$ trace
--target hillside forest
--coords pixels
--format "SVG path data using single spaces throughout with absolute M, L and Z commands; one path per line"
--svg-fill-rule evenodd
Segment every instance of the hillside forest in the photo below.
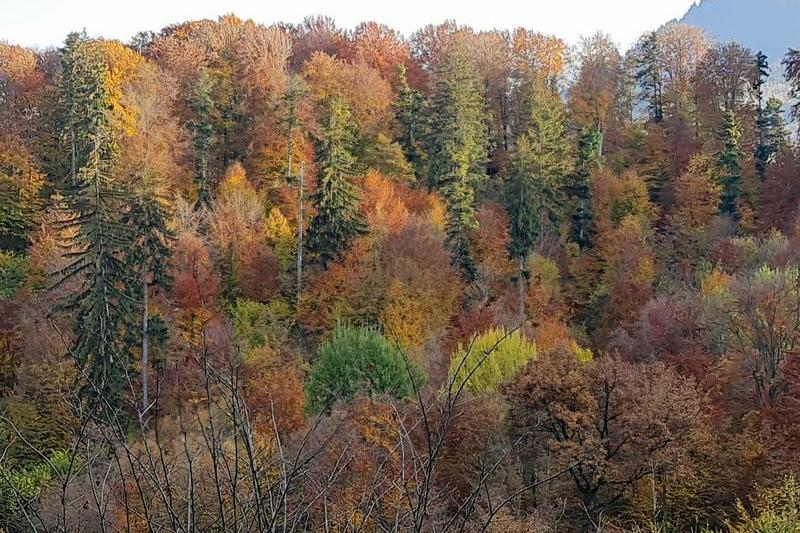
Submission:
M 341 30 L 326 16 L 269 26 L 227 15 L 140 33 L 127 43 L 72 32 L 58 49 L 30 49 L 0 41 L 0 532 L 515 532 L 788 533 L 800 531 L 800 160 L 795 130 L 800 109 L 800 51 L 773 58 L 676 22 L 644 35 L 626 52 L 599 33 L 575 45 L 522 28 L 479 32 L 452 22 L 424 27 L 408 37 L 375 22 Z M 779 78 L 788 91 L 772 90 Z

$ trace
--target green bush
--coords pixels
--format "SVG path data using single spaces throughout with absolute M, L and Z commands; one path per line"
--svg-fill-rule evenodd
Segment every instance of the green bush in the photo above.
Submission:
M 752 511 L 748 509 L 741 501 L 737 503 L 737 519 L 732 521 L 726 521 L 725 533 L 800 533 L 800 482 L 794 475 L 786 477 L 780 486 L 760 490 L 752 502 Z
M 518 331 L 508 332 L 502 328 L 492 328 L 481 334 L 474 336 L 471 342 L 466 346 L 459 345 L 458 349 L 451 360 L 449 374 L 456 390 L 466 380 L 465 388 L 475 392 L 482 392 L 495 390 L 529 362 L 537 357 L 536 344 L 528 340 Z
M 327 409 L 337 400 L 349 400 L 358 394 L 365 394 L 370 396 L 385 395 L 400 399 L 413 395 L 415 386 L 420 387 L 424 382 L 424 374 L 410 361 L 405 360 L 404 355 L 375 329 L 369 328 L 345 326 L 337 326 L 333 332 L 331 338 L 320 347 L 318 357 L 313 365 L 310 378 L 306 388 L 309 408 L 315 412 Z

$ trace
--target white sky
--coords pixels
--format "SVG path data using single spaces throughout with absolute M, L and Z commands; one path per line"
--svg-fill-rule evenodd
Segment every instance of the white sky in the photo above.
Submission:
M 449 18 L 477 29 L 508 28 L 522 26 L 558 36 L 572 43 L 582 35 L 589 35 L 598 30 L 608 33 L 623 47 L 629 46 L 639 35 L 683 14 L 695 0 L 531 0 L 523 1 L 499 0 L 321 0 L 150 0 L 0 0 L 0 39 L 15 44 L 44 47 L 59 45 L 68 32 L 85 28 L 90 35 L 126 40 L 140 30 L 158 30 L 170 23 L 201 18 L 213 18 L 229 12 L 267 24 L 275 22 L 300 22 L 306 15 L 323 14 L 333 17 L 339 26 L 350 28 L 362 21 L 372 20 L 386 24 L 407 35 L 427 23 L 438 23 Z

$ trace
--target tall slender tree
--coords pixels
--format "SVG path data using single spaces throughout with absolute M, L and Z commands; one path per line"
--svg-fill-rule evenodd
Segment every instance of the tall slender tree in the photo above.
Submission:
M 592 187 L 591 182 L 593 174 L 602 166 L 602 158 L 599 154 L 599 147 L 602 135 L 594 130 L 587 129 L 582 131 L 579 137 L 577 155 L 574 170 L 568 182 L 567 191 L 572 203 L 572 220 L 570 234 L 570 238 L 582 248 L 589 248 L 592 244 L 593 229 L 592 214 Z
M 477 228 L 477 220 L 475 212 L 475 187 L 485 178 L 488 140 L 486 125 L 484 119 L 484 102 L 481 85 L 474 63 L 463 46 L 452 42 L 434 73 L 432 96 L 430 105 L 431 129 L 428 138 L 428 186 L 441 194 L 447 206 L 447 235 L 446 242 L 452 254 L 453 264 L 459 266 L 467 279 L 472 279 L 476 272 L 467 233 Z
M 66 181 L 65 194 L 74 218 L 68 224 L 77 228 L 76 251 L 68 253 L 69 264 L 59 272 L 60 281 L 76 279 L 80 288 L 66 303 L 73 310 L 75 339 L 73 351 L 79 364 L 89 379 L 83 390 L 90 398 L 102 393 L 112 399 L 118 399 L 129 367 L 127 356 L 121 348 L 120 333 L 126 318 L 130 316 L 131 288 L 123 258 L 131 243 L 131 231 L 119 220 L 126 204 L 121 189 L 112 176 L 113 165 L 118 149 L 112 129 L 110 93 L 107 84 L 108 67 L 83 34 L 72 33 L 68 36 L 62 51 L 63 76 L 60 88 L 64 118 L 64 138 L 70 161 L 70 174 Z
M 214 106 L 212 81 L 206 70 L 202 69 L 198 77 L 190 99 L 190 106 L 194 114 L 194 118 L 190 125 L 192 132 L 192 144 L 194 152 L 194 178 L 198 193 L 198 202 L 203 205 L 209 204 L 211 200 L 211 185 L 209 181 L 208 168 L 210 153 L 214 130 L 212 119 Z
M 723 114 L 723 122 L 718 132 L 718 138 L 721 144 L 721 148 L 717 155 L 717 160 L 722 172 L 721 179 L 722 190 L 719 209 L 721 214 L 726 215 L 738 220 L 739 216 L 738 201 L 741 193 L 742 179 L 742 164 L 743 154 L 740 147 L 741 132 L 738 119 L 733 111 L 729 110 Z
M 317 190 L 313 197 L 316 214 L 311 223 L 309 230 L 309 246 L 325 265 L 339 253 L 347 248 L 352 239 L 365 231 L 366 222 L 360 210 L 361 194 L 353 179 L 355 159 L 353 152 L 356 140 L 357 129 L 348 104 L 344 98 L 337 94 L 328 98 L 325 104 L 321 130 L 318 140 L 317 161 L 320 168 Z
M 529 116 L 527 120 L 528 131 L 519 139 L 512 155 L 511 173 L 506 186 L 505 203 L 510 221 L 509 253 L 519 264 L 518 282 L 520 303 L 519 322 L 525 321 L 524 300 L 524 289 L 526 277 L 525 260 L 539 240 L 549 228 L 556 228 L 559 222 L 564 200 L 560 188 L 560 179 L 567 171 L 568 148 L 563 105 L 558 94 L 542 82 L 532 81 L 528 92 Z
M 664 115 L 664 90 L 663 76 L 661 70 L 661 53 L 659 43 L 658 33 L 654 31 L 646 34 L 641 38 L 634 52 L 635 70 L 635 79 L 639 87 L 642 100 L 647 102 L 647 106 L 650 117 L 655 123 L 662 122 Z
M 399 134 L 396 140 L 400 145 L 407 160 L 412 164 L 416 178 L 420 179 L 424 177 L 427 158 L 424 145 L 428 134 L 428 129 L 426 107 L 426 101 L 420 92 L 411 88 L 407 82 L 405 65 L 398 65 L 399 90 L 395 105 L 395 116 L 399 126 Z

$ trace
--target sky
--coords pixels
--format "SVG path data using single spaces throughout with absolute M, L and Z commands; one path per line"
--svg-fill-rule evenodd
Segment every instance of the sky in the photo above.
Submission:
M 101 36 L 126 41 L 138 31 L 147 30 L 157 31 L 171 23 L 200 18 L 214 18 L 228 12 L 266 24 L 281 22 L 298 23 L 307 15 L 323 14 L 333 17 L 341 27 L 351 28 L 363 21 L 372 20 L 386 24 L 407 36 L 426 24 L 451 19 L 479 30 L 522 26 L 541 32 L 556 35 L 574 44 L 582 35 L 589 35 L 599 30 L 609 33 L 618 44 L 626 49 L 641 34 L 685 13 L 694 0 L 484 0 L 480 2 L 472 0 L 301 0 L 141 0 L 112 1 L 108 0 L 0 0 L 0 39 L 13 44 L 36 47 L 59 46 L 69 32 L 85 28 L 90 36 Z

